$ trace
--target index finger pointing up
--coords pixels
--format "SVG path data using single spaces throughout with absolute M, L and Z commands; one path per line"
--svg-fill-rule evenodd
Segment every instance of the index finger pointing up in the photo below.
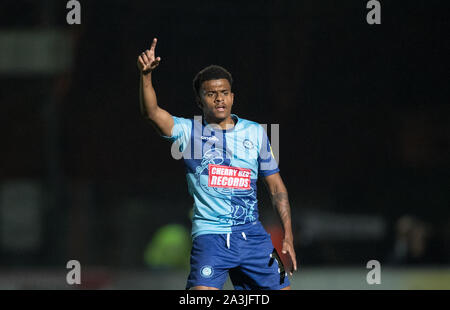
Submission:
M 157 38 L 154 38 L 152 42 L 150 50 L 152 50 L 154 52 L 156 46 L 157 40 Z
M 154 38 L 151 45 L 149 52 L 149 54 L 150 58 L 154 58 L 155 56 L 155 49 L 157 41 L 157 40 L 158 39 Z

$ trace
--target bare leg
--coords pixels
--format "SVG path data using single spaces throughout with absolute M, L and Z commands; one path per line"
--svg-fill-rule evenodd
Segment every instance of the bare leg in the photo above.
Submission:
M 194 286 L 196 287 L 192 287 L 191 290 L 219 290 L 218 288 L 203 286 Z M 291 290 L 291 287 L 289 286 L 286 287 L 281 289 L 282 290 Z
M 195 286 L 190 289 L 195 290 L 219 290 L 219 289 L 214 287 L 200 286 Z

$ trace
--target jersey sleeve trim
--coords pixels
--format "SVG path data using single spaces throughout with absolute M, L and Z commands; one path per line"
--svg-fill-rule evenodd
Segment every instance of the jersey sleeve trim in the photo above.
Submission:
M 261 170 L 258 172 L 259 176 L 264 177 L 266 177 L 276 173 L 280 172 L 280 169 L 278 168 L 270 170 Z

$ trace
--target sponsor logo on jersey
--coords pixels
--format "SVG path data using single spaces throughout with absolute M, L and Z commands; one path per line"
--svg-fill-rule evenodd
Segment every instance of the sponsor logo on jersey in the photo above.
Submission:
M 212 141 L 216 142 L 220 140 L 215 136 L 208 136 L 210 137 L 205 136 L 201 136 L 201 139 L 204 141 Z
M 209 175 L 208 182 L 208 186 L 211 187 L 231 188 L 238 189 L 250 189 L 251 179 L 251 170 L 246 168 L 209 164 L 208 167 Z

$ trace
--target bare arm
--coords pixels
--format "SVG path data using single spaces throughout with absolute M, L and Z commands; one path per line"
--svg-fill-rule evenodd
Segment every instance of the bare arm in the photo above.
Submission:
M 281 221 L 284 231 L 284 236 L 282 248 L 282 254 L 289 254 L 292 261 L 294 272 L 297 268 L 296 256 L 293 244 L 293 237 L 291 219 L 291 212 L 289 203 L 287 190 L 283 182 L 279 173 L 275 173 L 264 178 L 264 181 L 269 192 L 272 200 L 272 204 L 277 211 Z M 292 270 L 291 273 L 292 276 Z
M 161 58 L 159 57 L 155 58 L 155 50 L 157 39 L 155 38 L 152 43 L 150 50 L 147 50 L 140 55 L 139 55 L 137 63 L 140 74 L 140 107 L 142 115 L 151 122 L 159 133 L 167 136 L 171 136 L 173 125 L 174 127 L 174 122 L 170 114 L 165 110 L 158 106 L 157 101 L 156 93 L 153 87 L 152 80 L 152 71 L 160 64 Z

